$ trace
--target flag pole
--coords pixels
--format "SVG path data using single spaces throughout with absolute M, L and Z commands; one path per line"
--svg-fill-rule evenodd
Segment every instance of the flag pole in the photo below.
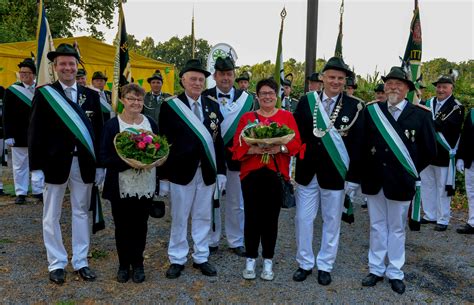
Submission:
M 195 33 L 194 16 L 194 6 L 193 4 L 192 17 L 192 27 L 191 32 L 192 50 L 192 59 L 195 59 Z
M 282 53 L 282 39 L 284 23 L 284 20 L 287 14 L 285 7 L 284 7 L 280 14 L 281 20 L 281 28 L 280 28 L 276 59 L 275 66 L 274 74 L 274 78 L 277 84 L 278 91 L 277 92 L 277 97 L 276 108 L 281 108 L 281 99 L 283 92 L 283 88 L 282 83 L 284 80 L 284 69 Z

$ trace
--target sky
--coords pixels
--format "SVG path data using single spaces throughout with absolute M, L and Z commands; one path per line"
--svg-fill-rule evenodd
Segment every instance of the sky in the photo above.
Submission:
M 195 37 L 205 39 L 212 45 L 219 43 L 229 43 L 237 53 L 237 66 L 251 65 L 268 60 L 275 62 L 280 24 L 280 12 L 284 6 L 287 12 L 284 25 L 283 44 L 283 60 L 291 58 L 301 61 L 305 61 L 307 4 L 307 0 L 197 0 L 193 1 L 177 0 L 129 0 L 124 5 L 124 10 L 127 32 L 134 35 L 139 41 L 148 36 L 153 38 L 155 43 L 167 41 L 174 36 L 182 37 L 191 33 L 191 19 L 194 6 Z M 373 74 L 376 70 L 382 73 L 389 71 L 392 66 L 400 64 L 399 56 L 403 56 L 408 38 L 410 25 L 413 14 L 414 0 L 345 0 L 343 26 L 343 56 L 346 63 L 359 75 Z M 473 0 L 419 0 L 423 45 L 422 62 L 441 57 L 454 62 L 473 60 Z M 317 37 L 317 58 L 329 58 L 333 56 L 338 30 L 340 0 L 319 0 L 319 7 Z M 117 17 L 114 18 L 114 28 L 105 30 L 106 42 L 111 43 L 117 31 Z

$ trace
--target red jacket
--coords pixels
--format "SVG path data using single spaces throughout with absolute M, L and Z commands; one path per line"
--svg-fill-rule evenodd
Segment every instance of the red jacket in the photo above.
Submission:
M 248 121 L 254 122 L 256 118 L 256 112 L 247 112 L 240 119 L 235 135 L 232 149 L 233 153 L 233 159 L 241 161 L 240 178 L 241 180 L 247 176 L 250 172 L 261 168 L 266 167 L 276 172 L 276 168 L 273 160 L 271 158 L 268 164 L 261 163 L 261 159 L 262 155 L 256 154 L 248 155 L 249 146 L 243 139 L 239 141 L 242 129 L 248 124 Z M 295 137 L 286 145 L 288 150 L 288 154 L 279 153 L 274 155 L 281 173 L 289 181 L 289 169 L 290 157 L 298 153 L 300 149 L 301 143 L 299 132 L 293 116 L 289 111 L 279 109 L 274 115 L 268 118 L 260 115 L 258 117 L 260 122 L 267 120 L 281 124 L 287 125 L 291 129 L 295 131 Z

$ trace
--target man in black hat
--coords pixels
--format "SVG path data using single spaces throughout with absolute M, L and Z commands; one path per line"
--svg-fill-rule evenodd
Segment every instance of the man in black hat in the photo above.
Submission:
M 301 137 L 305 151 L 300 152 L 300 157 L 296 161 L 296 174 L 295 179 L 297 183 L 295 224 L 296 228 L 297 253 L 296 257 L 299 267 L 292 277 L 296 281 L 304 281 L 308 275 L 312 273 L 315 262 L 312 246 L 313 238 L 313 223 L 320 206 L 323 222 L 321 247 L 317 257 L 318 283 L 322 285 L 329 285 L 331 281 L 331 273 L 337 254 L 340 231 L 341 216 L 343 211 L 345 195 L 353 193 L 359 186 L 360 150 L 363 133 L 363 103 L 356 99 L 343 93 L 346 77 L 353 73 L 340 57 L 330 58 L 322 71 L 323 91 L 319 93 L 315 92 L 309 93 L 301 98 L 294 115 Z
M 106 75 L 100 71 L 95 71 L 92 76 L 92 87 L 96 89 L 99 92 L 101 108 L 104 122 L 110 119 L 110 117 L 115 115 L 111 106 L 112 92 L 107 90 L 105 90 L 105 86 L 108 79 Z
M 87 73 L 85 69 L 78 69 L 77 71 L 76 80 L 77 84 L 78 84 L 85 87 L 87 86 Z
M 346 88 L 345 90 L 346 94 L 352 97 L 354 96 L 355 91 L 357 88 L 358 87 L 355 81 L 355 78 L 353 77 L 347 77 L 346 82 Z
M 147 81 L 150 85 L 151 91 L 145 94 L 144 101 L 143 114 L 147 115 L 151 117 L 158 123 L 159 116 L 161 105 L 166 98 L 170 97 L 170 95 L 166 93 L 162 92 L 163 78 L 160 72 L 160 70 L 156 70 L 152 76 L 147 79 Z
M 374 88 L 375 96 L 375 100 L 371 102 L 381 102 L 386 101 L 387 97 L 384 90 L 384 84 L 379 84 Z
M 367 197 L 370 222 L 369 267 L 369 275 L 361 281 L 363 286 L 374 286 L 386 276 L 389 280 L 392 290 L 400 294 L 404 294 L 405 286 L 403 282 L 404 274 L 402 270 L 405 260 L 405 230 L 410 204 L 414 198 L 416 189 L 419 188 L 419 174 L 429 163 L 436 153 L 435 137 L 434 130 L 429 111 L 424 106 L 411 104 L 406 98 L 408 92 L 414 90 L 415 86 L 406 73 L 399 67 L 393 67 L 388 75 L 382 78 L 385 83 L 385 92 L 388 97 L 387 101 L 370 103 L 366 108 L 364 117 L 365 121 L 364 140 L 362 147 L 362 157 L 364 168 L 361 181 L 362 191 Z M 419 212 L 415 201 L 411 213 Z
M 37 89 L 32 103 L 31 120 L 28 132 L 28 140 L 30 168 L 35 174 L 45 178 L 43 220 L 43 235 L 49 264 L 48 268 L 50 281 L 61 285 L 65 280 L 65 268 L 68 263 L 68 255 L 63 243 L 60 224 L 61 210 L 66 189 L 69 188 L 72 213 L 72 267 L 86 281 L 95 281 L 96 275 L 89 269 L 87 257 L 90 243 L 89 220 L 89 210 L 93 183 L 100 184 L 104 178 L 104 171 L 98 167 L 98 152 L 103 123 L 99 97 L 96 91 L 76 84 L 76 77 L 79 55 L 70 44 L 60 44 L 56 50 L 47 54 L 48 59 L 54 63 L 53 67 L 58 76 L 58 81 Z
M 243 72 L 240 76 L 235 79 L 235 81 L 238 85 L 238 89 L 242 90 L 246 92 L 251 95 L 252 95 L 254 102 L 253 109 L 256 110 L 259 108 L 258 100 L 256 98 L 256 94 L 250 91 L 249 92 L 251 72 Z
M 464 119 L 464 106 L 453 96 L 454 82 L 452 76 L 442 76 L 432 85 L 436 86 L 436 96 L 428 100 L 424 103 L 431 111 L 437 136 L 437 154 L 428 167 L 421 173 L 422 191 L 422 197 L 424 216 L 422 220 L 422 224 L 436 224 L 434 230 L 439 231 L 445 231 L 448 226 L 450 218 L 450 212 L 451 196 L 454 195 L 455 185 L 455 157 L 459 142 L 462 124 Z
M 232 153 L 230 150 L 233 144 L 233 140 L 237 124 L 244 113 L 251 110 L 254 102 L 253 96 L 242 90 L 233 88 L 235 76 L 235 67 L 233 59 L 229 57 L 222 58 L 218 57 L 215 63 L 215 67 L 214 78 L 216 82 L 216 86 L 203 92 L 203 96 L 210 96 L 218 104 L 224 120 L 221 126 L 221 131 L 223 136 L 225 148 L 225 155 L 227 167 L 226 184 L 225 230 L 229 248 L 236 254 L 243 257 L 245 255 L 244 242 L 244 211 L 240 180 L 240 163 L 232 159 Z M 209 246 L 211 254 L 217 252 L 221 236 L 222 226 L 220 208 L 214 209 L 215 215 L 215 230 L 211 230 Z
M 291 73 L 287 75 L 286 76 L 282 83 L 283 89 L 283 94 L 281 103 L 282 107 L 282 109 L 284 109 L 293 113 L 296 109 L 297 108 L 298 100 L 293 98 L 290 96 L 292 91 L 292 74 Z M 291 78 L 288 78 L 288 76 L 291 76 Z
M 171 264 L 166 273 L 166 277 L 172 279 L 180 276 L 186 262 L 189 249 L 187 238 L 188 219 L 191 214 L 191 234 L 194 242 L 193 267 L 199 269 L 205 276 L 216 276 L 216 269 L 208 262 L 209 252 L 209 234 L 211 229 L 212 213 L 212 203 L 219 195 L 216 191 L 224 188 L 226 180 L 225 176 L 226 172 L 223 141 L 221 135 L 221 125 L 223 118 L 219 110 L 219 105 L 201 93 L 204 87 L 205 79 L 211 74 L 203 68 L 200 60 L 192 59 L 187 62 L 185 66 L 179 74 L 184 92 L 177 97 L 166 101 L 162 104 L 158 121 L 161 134 L 167 137 L 170 147 L 170 152 L 166 163 L 157 170 L 160 178 L 168 181 L 160 181 L 160 195 L 170 194 L 172 220 L 168 253 Z
M 459 172 L 465 174 L 465 181 L 466 195 L 468 200 L 469 214 L 468 220 L 466 224 L 456 230 L 457 233 L 464 234 L 474 234 L 474 161 L 474 108 L 471 108 L 467 115 L 464 123 L 459 146 L 458 157 L 456 165 Z
M 25 204 L 29 185 L 29 178 L 30 172 L 28 164 L 28 144 L 27 140 L 30 121 L 31 104 L 35 90 L 36 67 L 34 62 L 31 58 L 27 58 L 18 65 L 19 69 L 20 81 L 15 83 L 8 88 L 5 93 L 3 118 L 4 126 L 5 144 L 11 148 L 12 156 L 12 166 L 16 197 L 15 204 Z M 35 175 L 32 175 L 31 183 L 33 196 L 39 200 L 42 200 L 42 195 L 44 182 Z
M 309 76 L 307 77 L 308 85 L 308 91 L 311 92 L 318 92 L 318 93 L 322 90 L 323 84 L 322 80 L 320 78 L 320 74 L 316 72 L 314 72 Z

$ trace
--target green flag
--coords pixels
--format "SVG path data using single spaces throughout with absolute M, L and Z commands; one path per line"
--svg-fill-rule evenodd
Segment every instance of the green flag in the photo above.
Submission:
M 337 39 L 336 45 L 335 52 L 334 56 L 336 57 L 343 58 L 342 53 L 342 46 L 343 30 L 342 32 L 343 26 L 343 20 L 344 4 L 344 0 L 342 0 L 340 10 L 340 14 L 339 33 Z
M 277 52 L 275 67 L 274 74 L 274 78 L 277 83 L 278 90 L 277 93 L 277 101 L 276 106 L 277 108 L 281 108 L 281 98 L 283 94 L 283 88 L 282 83 L 284 80 L 284 70 L 282 52 L 282 40 L 284 20 L 287 14 L 285 9 L 284 7 L 280 14 L 281 18 L 281 26 L 279 34 L 279 38 Z
M 128 48 L 127 35 L 124 16 L 122 3 L 126 1 L 119 0 L 119 19 L 117 36 L 116 36 L 114 44 L 116 48 L 115 58 L 114 65 L 113 88 L 112 93 L 112 107 L 115 112 L 121 113 L 123 109 L 123 105 L 120 101 L 120 88 L 124 85 L 131 82 L 131 64 L 129 58 Z
M 421 71 L 420 67 L 421 63 L 422 53 L 422 41 L 421 26 L 419 10 L 418 4 L 418 0 L 415 0 L 415 8 L 413 12 L 413 16 L 410 27 L 410 33 L 405 52 L 403 59 L 404 62 L 409 62 L 412 78 L 411 80 L 414 82 L 417 89 L 420 87 L 417 81 L 420 77 Z M 408 94 L 408 101 L 418 103 L 418 98 L 414 91 L 413 91 Z

